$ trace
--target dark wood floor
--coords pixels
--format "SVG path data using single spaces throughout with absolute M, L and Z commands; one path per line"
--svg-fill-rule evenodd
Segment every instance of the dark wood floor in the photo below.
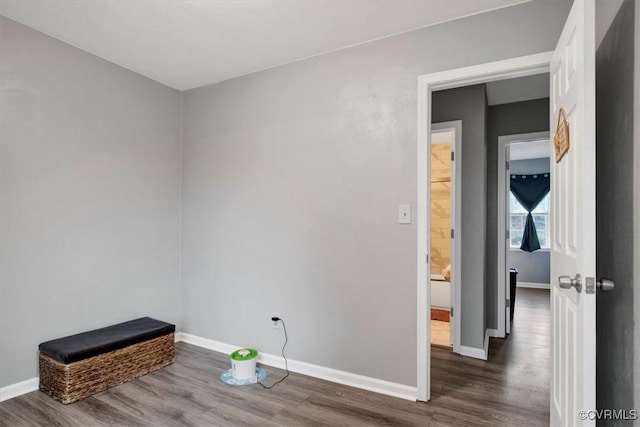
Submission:
M 513 332 L 507 340 L 491 339 L 489 361 L 483 361 L 459 356 L 440 348 L 432 348 L 432 400 L 428 403 L 415 403 L 295 374 L 271 390 L 264 390 L 258 386 L 234 387 L 224 385 L 218 379 L 221 372 L 229 367 L 227 356 L 183 343 L 177 343 L 177 361 L 174 365 L 108 391 L 66 406 L 37 391 L 0 403 L 0 426 L 215 426 L 219 425 L 284 426 L 354 426 L 358 425 L 417 426 L 480 426 L 549 425 L 549 291 L 519 288 Z M 269 381 L 280 377 L 281 371 L 268 368 Z

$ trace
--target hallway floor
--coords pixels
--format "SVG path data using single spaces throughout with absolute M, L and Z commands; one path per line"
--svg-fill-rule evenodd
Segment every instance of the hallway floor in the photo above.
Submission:
M 468 426 L 499 426 L 528 425 L 545 426 L 549 424 L 550 374 L 550 290 L 518 288 L 512 332 L 507 339 L 490 338 L 489 361 L 483 361 L 453 354 L 448 350 L 432 346 L 432 403 L 435 407 L 431 426 L 443 426 L 455 424 L 453 420 Z

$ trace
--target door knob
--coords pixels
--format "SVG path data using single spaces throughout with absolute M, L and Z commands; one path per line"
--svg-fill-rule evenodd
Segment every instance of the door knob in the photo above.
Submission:
M 563 289 L 569 289 L 573 286 L 579 294 L 582 290 L 582 280 L 580 274 L 576 274 L 575 278 L 571 278 L 571 277 L 567 275 L 559 276 L 558 281 L 559 279 L 559 287 Z
M 612 280 L 603 278 L 604 279 L 601 279 L 597 280 L 596 284 L 597 288 L 604 292 L 606 292 L 613 291 L 615 287 L 615 283 Z

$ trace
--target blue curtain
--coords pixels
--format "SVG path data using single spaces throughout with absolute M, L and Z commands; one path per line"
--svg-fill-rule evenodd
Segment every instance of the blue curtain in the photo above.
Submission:
M 527 175 L 511 175 L 510 186 L 511 191 L 516 198 L 520 203 L 528 212 L 525 225 L 520 249 L 530 252 L 540 249 L 540 245 L 533 218 L 531 213 L 550 191 L 550 178 L 548 172 L 547 174 Z

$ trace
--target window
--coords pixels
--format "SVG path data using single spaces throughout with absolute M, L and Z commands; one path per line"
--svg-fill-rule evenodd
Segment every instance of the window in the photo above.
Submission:
M 520 248 L 526 220 L 527 212 L 522 206 L 511 192 L 509 193 L 510 203 L 510 244 L 511 248 Z M 533 218 L 541 248 L 549 248 L 550 239 L 549 232 L 549 195 L 548 193 L 539 204 L 532 212 Z

